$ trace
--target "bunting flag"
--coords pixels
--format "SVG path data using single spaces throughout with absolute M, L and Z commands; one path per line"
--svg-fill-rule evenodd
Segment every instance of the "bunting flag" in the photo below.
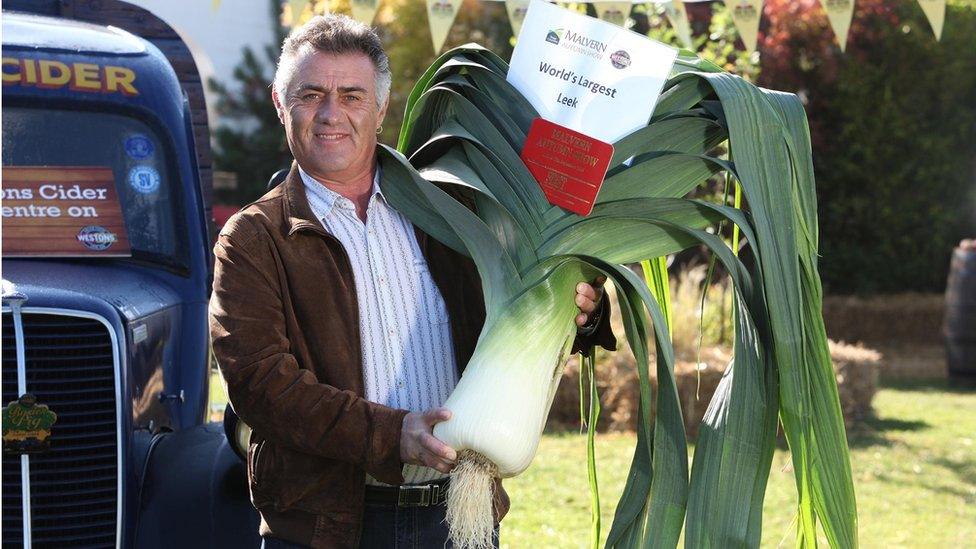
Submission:
M 461 6 L 463 0 L 426 0 L 428 19 L 435 54 L 439 54 L 445 42 L 451 27 L 456 17 L 458 10 Z
M 631 1 L 613 1 L 609 2 L 592 2 L 597 13 L 599 19 L 624 27 L 633 5 Z
M 679 39 L 686 48 L 693 50 L 694 48 L 691 36 L 691 31 L 686 9 L 683 0 L 673 0 L 663 4 L 666 16 L 674 29 Z
M 742 39 L 747 51 L 751 53 L 756 50 L 759 24 L 762 13 L 763 0 L 724 0 L 725 4 L 731 13 L 732 19 Z
M 513 36 L 517 37 L 518 36 L 522 26 L 530 0 L 505 0 L 505 6 L 513 32 Z
M 371 25 L 378 10 L 380 0 L 350 0 L 352 18 L 367 25 Z
M 855 0 L 820 0 L 823 8 L 827 14 L 830 24 L 835 34 L 836 39 L 842 52 L 845 51 L 850 23 L 852 18 Z
M 919 0 L 919 3 L 931 26 L 937 40 L 940 40 L 944 22 L 946 4 L 945 0 Z
M 287 4 L 290 12 L 290 26 L 294 27 L 300 24 L 302 15 L 309 0 L 287 0 Z

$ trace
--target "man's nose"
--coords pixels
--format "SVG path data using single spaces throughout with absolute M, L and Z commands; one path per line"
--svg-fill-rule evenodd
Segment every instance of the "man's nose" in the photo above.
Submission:
M 340 106 L 337 98 L 330 94 L 323 99 L 316 112 L 316 121 L 321 123 L 330 124 L 336 123 L 339 119 L 340 112 L 339 108 Z

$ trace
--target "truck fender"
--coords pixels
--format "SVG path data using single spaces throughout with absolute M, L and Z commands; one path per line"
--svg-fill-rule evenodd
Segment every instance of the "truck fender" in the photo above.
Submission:
M 140 510 L 136 527 L 135 546 L 140 549 L 205 547 L 218 549 L 257 548 L 262 544 L 258 533 L 259 515 L 250 503 L 244 464 L 230 446 L 220 423 L 210 423 L 166 434 L 151 448 L 141 492 Z

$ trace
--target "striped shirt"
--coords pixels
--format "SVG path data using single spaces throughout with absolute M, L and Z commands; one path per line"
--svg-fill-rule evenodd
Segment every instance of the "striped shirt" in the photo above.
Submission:
M 311 210 L 327 231 L 339 240 L 348 255 L 353 272 L 360 314 L 363 372 L 366 399 L 386 406 L 418 412 L 443 405 L 458 381 L 458 377 L 447 309 L 444 301 L 432 278 L 411 223 L 388 204 L 379 188 L 379 170 L 377 166 L 364 224 L 358 217 L 353 202 L 321 184 L 300 169 Z M 403 469 L 405 483 L 421 483 L 446 476 L 431 468 L 407 464 Z M 368 474 L 366 484 L 383 485 Z

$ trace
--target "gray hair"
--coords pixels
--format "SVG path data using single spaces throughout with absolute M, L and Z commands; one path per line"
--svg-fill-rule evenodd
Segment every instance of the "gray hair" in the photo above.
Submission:
M 374 66 L 377 102 L 381 107 L 389 95 L 392 77 L 389 65 L 389 59 L 383 48 L 378 35 L 372 28 L 347 16 L 339 14 L 328 14 L 314 17 L 302 26 L 294 28 L 284 41 L 274 80 L 274 87 L 280 97 L 284 95 L 286 82 L 294 71 L 296 60 L 303 51 L 309 48 L 319 51 L 333 54 L 362 53 L 368 56 Z

